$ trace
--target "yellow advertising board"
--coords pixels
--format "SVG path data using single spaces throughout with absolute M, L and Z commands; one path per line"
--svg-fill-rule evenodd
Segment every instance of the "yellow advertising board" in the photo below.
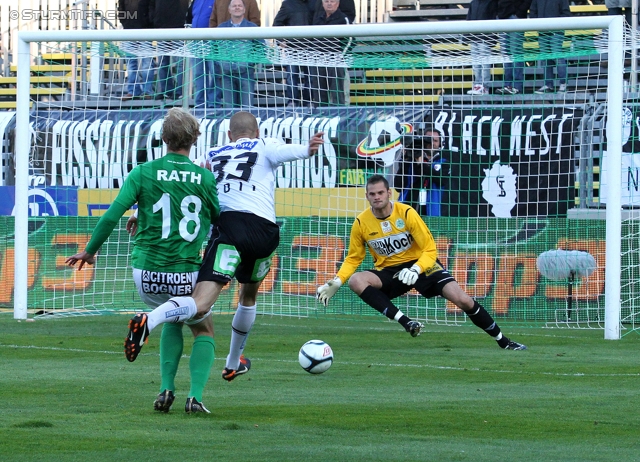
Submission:
M 296 217 L 315 216 L 333 217 L 350 216 L 355 217 L 354 211 L 363 211 L 368 205 L 365 195 L 365 187 L 348 187 L 344 188 L 282 188 L 276 189 L 276 216 Z M 100 216 L 105 212 L 116 197 L 119 191 L 118 189 L 79 189 L 78 194 L 78 216 Z

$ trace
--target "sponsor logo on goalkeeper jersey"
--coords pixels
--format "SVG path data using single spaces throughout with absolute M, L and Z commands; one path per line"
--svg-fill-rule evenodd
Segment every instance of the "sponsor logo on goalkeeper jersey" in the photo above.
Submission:
M 398 254 L 407 250 L 411 247 L 414 240 L 410 233 L 403 233 L 368 241 L 368 245 L 379 255 L 387 257 Z
M 154 271 L 142 271 L 142 288 L 145 293 L 180 295 L 187 295 L 192 293 L 194 283 L 196 276 L 192 273 L 152 272 Z

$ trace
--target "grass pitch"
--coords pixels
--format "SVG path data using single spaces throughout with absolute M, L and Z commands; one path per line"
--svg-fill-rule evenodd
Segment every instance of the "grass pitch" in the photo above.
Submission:
M 178 375 L 176 400 L 170 414 L 155 413 L 151 407 L 159 386 L 158 345 L 160 331 L 155 331 L 135 363 L 126 362 L 122 349 L 128 317 L 116 315 L 17 322 L 5 313 L 0 318 L 0 461 L 188 461 L 192 460 L 277 461 L 587 461 L 640 461 L 640 368 L 638 364 L 639 336 L 631 335 L 620 341 L 604 341 L 602 331 L 543 329 L 512 329 L 506 334 L 529 346 L 529 351 L 502 351 L 490 337 L 473 327 L 454 328 L 429 326 L 424 334 L 415 339 L 381 318 L 336 320 L 258 317 L 245 351 L 252 361 L 252 371 L 228 384 L 219 377 L 228 348 L 231 316 L 216 316 L 216 360 L 203 400 L 212 415 L 185 415 L 183 408 L 188 388 L 188 360 L 184 358 Z M 297 351 L 304 342 L 317 337 L 331 344 L 336 358 L 328 372 L 315 376 L 304 372 L 297 363 Z M 191 336 L 185 328 L 185 355 L 190 352 Z

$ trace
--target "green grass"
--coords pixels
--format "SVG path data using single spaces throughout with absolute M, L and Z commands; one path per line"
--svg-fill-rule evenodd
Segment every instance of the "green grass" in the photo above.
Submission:
M 17 322 L 6 314 L 0 316 L 0 461 L 178 461 L 203 460 L 266 461 L 625 461 L 640 460 L 640 368 L 638 364 L 639 336 L 629 336 L 617 342 L 603 340 L 602 331 L 522 329 L 507 333 L 531 348 L 524 352 L 502 351 L 490 338 L 474 327 L 453 328 L 430 326 L 422 336 L 414 339 L 383 318 L 335 320 L 258 317 L 245 352 L 253 360 L 250 373 L 228 384 L 219 377 L 228 348 L 231 316 L 216 316 L 217 356 L 203 400 L 213 414 L 189 416 L 182 411 L 188 385 L 188 361 L 182 360 L 174 409 L 168 414 L 155 413 L 151 407 L 159 386 L 157 331 L 135 363 L 129 364 L 121 353 L 127 318 L 119 315 Z M 327 373 L 315 376 L 304 372 L 297 363 L 298 347 L 311 338 L 320 338 L 332 345 L 337 359 Z M 191 351 L 189 338 L 184 353 Z

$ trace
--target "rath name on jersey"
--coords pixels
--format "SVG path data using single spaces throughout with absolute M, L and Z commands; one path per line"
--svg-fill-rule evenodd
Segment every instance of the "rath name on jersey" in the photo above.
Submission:
M 373 251 L 382 256 L 387 257 L 398 254 L 407 250 L 410 248 L 414 240 L 411 234 L 406 232 L 404 232 L 381 238 L 367 241 L 367 243 Z
M 178 171 L 172 170 L 170 173 L 166 170 L 157 170 L 157 181 L 172 181 L 185 182 L 189 181 L 192 183 L 201 184 L 201 174 L 196 174 L 195 172 L 187 171 Z

